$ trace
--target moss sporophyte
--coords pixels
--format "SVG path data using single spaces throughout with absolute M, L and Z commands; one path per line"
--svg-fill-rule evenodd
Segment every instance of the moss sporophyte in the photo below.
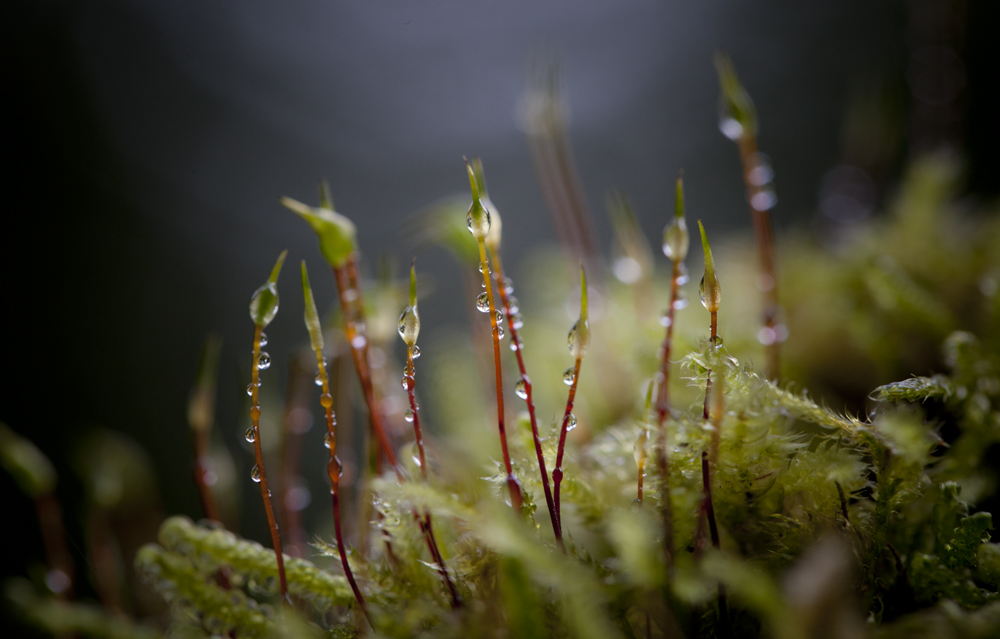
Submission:
M 753 198 L 768 190 L 755 149 L 756 113 L 726 58 L 719 58 L 724 132 L 740 144 L 753 211 L 756 245 L 716 241 L 713 253 L 705 224 L 697 223 L 705 262 L 699 295 L 709 317 L 687 307 L 689 236 L 682 179 L 677 178 L 661 246 L 669 264 L 659 272 L 624 197 L 613 199 L 622 266 L 603 282 L 602 265 L 581 254 L 583 234 L 567 244 L 570 260 L 546 255 L 526 291 L 524 311 L 501 261 L 501 221 L 478 159 L 466 163 L 472 202 L 448 209 L 449 223 L 479 267 L 468 302 L 488 317 L 472 347 L 460 338 L 437 339 L 421 358 L 421 306 L 430 303 L 411 260 L 408 285 L 363 286 L 355 225 L 336 210 L 324 183 L 317 208 L 284 197 L 282 203 L 308 223 L 335 278 L 338 311 L 323 323 L 304 260 L 300 271 L 308 347 L 297 361 L 309 392 L 314 369 L 325 427 L 319 435 L 300 433 L 303 448 L 322 454 L 322 481 L 332 496 L 327 529 L 311 540 L 319 566 L 296 555 L 285 525 L 286 556 L 276 518 L 291 507 L 283 497 L 273 508 L 265 468 L 272 404 L 259 396 L 261 373 L 286 363 L 262 350 L 279 307 L 277 284 L 285 252 L 251 300 L 250 425 L 244 436 L 254 449 L 253 480 L 259 483 L 272 549 L 227 532 L 223 469 L 210 454 L 220 341 L 208 340 L 188 407 L 195 484 L 206 523 L 171 516 L 135 558 L 138 575 L 170 605 L 169 625 L 114 583 L 114 560 L 76 566 L 64 533 L 54 465 L 27 439 L 0 424 L 0 463 L 35 504 L 46 555 L 39 570 L 5 584 L 4 597 L 21 622 L 58 637 L 545 637 L 767 637 L 861 636 L 874 638 L 1000 636 L 1000 545 L 989 542 L 996 473 L 987 458 L 1000 442 L 1000 234 L 997 212 L 968 220 L 952 208 L 955 167 L 942 157 L 917 161 L 904 180 L 894 216 L 859 228 L 844 251 L 830 252 L 804 241 L 783 245 L 782 291 L 794 340 L 784 349 L 782 367 L 788 378 L 831 393 L 858 378 L 903 382 L 870 384 L 860 393 L 865 419 L 842 414 L 775 380 L 780 339 L 767 202 Z M 107 522 L 135 482 L 133 453 L 120 446 L 104 457 L 82 454 L 86 492 Z M 564 129 L 550 122 L 533 142 L 545 168 L 559 173 L 545 186 L 548 198 L 572 183 Z M 365 442 L 350 442 L 353 409 L 366 414 Z M 90 528 L 85 545 L 108 549 L 115 540 Z M 562 220 L 568 233 L 582 208 L 568 204 Z M 516 365 L 516 382 L 505 393 L 502 368 Z M 92 592 L 101 597 L 103 609 L 73 598 Z M 507 337 L 514 357 L 502 363 L 500 341 Z M 765 292 L 765 325 L 752 319 Z M 488 369 L 478 376 L 478 341 Z M 369 452 L 367 463 L 352 464 L 358 449 Z M 751 366 L 763 354 L 764 375 Z M 549 525 L 536 509 L 544 499 Z M 906 378 L 920 364 L 923 376 Z

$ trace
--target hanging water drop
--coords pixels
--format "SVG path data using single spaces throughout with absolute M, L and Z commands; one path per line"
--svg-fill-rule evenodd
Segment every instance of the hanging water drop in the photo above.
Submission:
M 512 313 L 511 318 L 511 326 L 516 330 L 520 330 L 523 326 L 523 318 L 521 314 L 511 310 Z
M 574 430 L 577 426 L 577 419 L 573 413 L 570 413 L 567 419 L 566 428 L 567 432 Z
M 271 363 L 271 359 L 268 353 L 262 351 L 258 357 L 257 366 L 259 370 L 265 370 L 269 367 Z
M 411 356 L 414 360 L 419 358 L 421 354 L 421 350 L 420 349 L 417 345 L 413 345 L 410 350 Z
M 247 385 L 246 390 L 248 396 L 252 396 L 253 394 L 254 386 L 252 383 Z
M 244 435 L 246 441 L 250 443 L 255 442 L 256 436 L 253 426 L 247 428 Z
M 325 448 L 330 449 L 332 445 L 332 439 L 331 434 L 328 432 L 324 435 L 323 442 Z
M 520 399 L 526 400 L 528 396 L 527 389 L 527 385 L 526 381 L 523 377 L 519 379 L 515 386 L 515 393 Z
M 684 217 L 675 217 L 673 221 L 664 229 L 662 249 L 666 257 L 674 262 L 681 263 L 686 259 L 689 246 L 689 235 Z
M 422 465 L 419 455 L 415 453 L 416 454 L 413 454 L 411 458 L 414 463 L 417 467 L 421 467 Z
M 723 94 L 720 98 L 719 111 L 719 118 L 718 125 L 721 132 L 730 140 L 737 141 L 741 139 L 744 133 L 744 127 L 735 117 L 730 103 Z
M 414 421 L 414 413 L 412 409 L 408 408 L 407 408 L 404 414 L 404 420 L 411 423 Z
M 489 311 L 489 296 L 487 292 L 482 292 L 477 298 L 476 302 L 476 306 L 479 311 L 485 313 Z
M 672 318 L 667 314 L 663 314 L 660 318 L 659 322 L 662 327 L 666 328 L 670 327 L 672 323 Z
M 504 318 L 504 314 L 499 310 L 495 310 L 495 315 L 496 321 L 498 325 L 503 323 Z
M 266 334 L 262 332 L 260 338 L 260 346 L 262 347 L 267 345 L 268 343 L 268 338 Z
M 568 347 L 571 353 L 574 358 L 582 358 L 585 354 L 589 345 L 590 338 L 589 321 L 585 319 L 576 322 L 571 329 L 568 335 Z
M 507 297 L 507 306 L 508 310 L 511 314 L 515 314 L 519 312 L 519 302 L 517 298 L 513 296 Z
M 261 476 L 260 471 L 256 463 L 251 470 L 251 478 L 255 483 L 259 483 L 261 480 Z
M 568 386 L 571 386 L 575 382 L 576 376 L 575 368 L 570 366 L 564 373 L 562 378 L 564 383 Z
M 403 389 L 409 391 L 414 387 L 415 381 L 413 376 L 408 375 L 404 374 L 402 378 L 401 383 Z
M 497 327 L 498 339 L 502 340 L 503 339 L 505 335 L 505 331 L 503 325 L 498 323 Z
M 503 277 L 500 281 L 500 286 L 506 295 L 511 295 L 514 290 L 514 286 L 512 280 L 508 277 Z
M 517 351 L 520 349 L 521 345 L 520 341 L 512 336 L 509 347 L 511 351 Z
M 314 382 L 316 386 L 318 386 L 322 387 L 323 383 L 322 375 L 318 372 L 317 373 L 314 378 Z

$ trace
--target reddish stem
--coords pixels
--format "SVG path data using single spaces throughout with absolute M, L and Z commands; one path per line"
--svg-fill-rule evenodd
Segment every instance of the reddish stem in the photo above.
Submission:
M 321 350 L 316 350 L 317 364 L 322 386 L 321 404 L 325 410 L 327 438 L 329 451 L 329 459 L 327 467 L 328 475 L 331 485 L 332 507 L 336 540 L 338 551 L 345 574 L 360 607 L 371 626 L 372 624 L 365 600 L 357 584 L 349 564 L 342 533 L 341 518 L 339 498 L 339 485 L 342 465 L 337 455 L 336 418 L 333 409 L 333 398 L 330 392 L 330 384 Z
M 522 504 L 519 482 L 514 475 L 509 453 L 505 424 L 499 329 L 496 316 L 496 311 L 489 268 L 484 241 L 479 239 L 480 264 L 488 299 L 488 307 L 491 325 L 494 350 L 494 357 L 495 379 L 498 427 L 504 463 L 507 476 L 506 480 L 511 499 L 511 506 L 519 512 Z
M 562 545 L 562 530 L 560 489 L 563 476 L 562 463 L 564 455 L 566 438 L 568 431 L 568 423 L 573 409 L 580 371 L 582 358 L 576 358 L 575 363 L 573 380 L 569 390 L 567 402 L 561 426 L 555 467 L 553 471 L 555 512 L 558 525 L 557 538 Z
M 54 492 L 46 492 L 36 497 L 34 501 L 48 561 L 50 574 L 46 581 L 58 599 L 73 600 L 73 581 L 74 575 L 73 564 L 67 545 L 61 507 Z
M 259 391 L 259 375 L 258 362 L 260 354 L 260 344 L 263 327 L 255 324 L 252 365 L 251 388 L 252 393 L 250 414 L 254 436 L 254 445 L 257 469 L 259 474 L 261 495 L 270 529 L 278 570 L 281 596 L 283 600 L 287 600 L 287 584 L 280 536 L 270 497 L 264 465 L 259 424 L 260 411 L 258 389 Z
M 421 517 L 414 509 L 413 514 L 421 530 L 424 534 L 429 551 L 449 592 L 453 609 L 461 608 L 461 601 L 456 589 L 449 576 L 433 532 L 431 513 L 427 512 Z M 406 386 L 410 408 L 412 415 L 416 443 L 418 450 L 421 473 L 424 481 L 428 479 L 427 474 L 425 453 L 419 419 L 419 413 L 415 398 L 415 369 L 413 357 L 413 346 L 408 344 L 407 349 L 406 374 L 409 379 Z
M 711 381 L 711 369 L 707 371 L 706 390 L 703 407 L 703 419 L 709 419 L 709 397 L 712 384 Z M 717 312 L 711 312 L 710 339 L 711 344 L 710 348 L 714 347 L 717 341 Z
M 280 474 L 280 511 L 283 516 L 282 523 L 286 531 L 287 549 L 290 556 L 301 558 L 305 556 L 306 542 L 306 535 L 302 526 L 300 510 L 291 507 L 289 498 L 292 490 L 300 485 L 301 479 L 300 469 L 303 431 L 298 424 L 297 409 L 303 407 L 307 402 L 312 379 L 296 358 L 289 364 L 285 406 L 282 418 L 282 444 Z
M 515 353 L 519 370 L 525 389 L 525 401 L 527 405 L 535 450 L 539 466 L 544 494 L 554 533 L 561 545 L 562 541 L 558 533 L 558 523 L 552 495 L 538 428 L 532 392 L 532 385 L 526 371 L 522 351 L 522 345 L 518 330 L 514 325 L 508 295 L 503 284 L 504 273 L 498 252 L 491 251 L 496 271 L 495 276 L 498 282 L 498 289 L 511 335 L 511 343 L 517 346 Z
M 670 364 L 676 309 L 676 303 L 679 298 L 680 279 L 682 275 L 680 262 L 674 261 L 672 269 L 671 292 L 667 314 L 667 323 L 664 340 L 661 349 L 660 376 L 656 407 L 658 431 L 658 442 L 656 458 L 663 484 L 663 491 L 661 507 L 665 531 L 664 542 L 667 566 L 671 565 L 674 552 L 672 517 L 672 507 L 669 483 L 669 458 L 667 452 L 667 440 L 666 419 L 670 411 L 669 394 Z
M 209 432 L 205 430 L 194 430 L 192 436 L 192 443 L 195 461 L 193 472 L 193 478 L 197 488 L 202 509 L 206 519 L 218 522 L 221 521 L 212 490 L 207 479 L 211 472 L 211 462 L 209 450 Z
M 757 183 L 751 178 L 759 163 L 756 137 L 750 133 L 740 138 L 738 145 L 747 195 L 751 209 L 754 232 L 757 246 L 760 271 L 758 285 L 762 292 L 763 300 L 763 325 L 770 333 L 770 341 L 765 347 L 768 379 L 773 381 L 778 379 L 780 371 L 780 343 L 776 330 L 780 308 L 778 298 L 774 248 L 774 234 L 769 210 L 770 204 L 763 205 L 764 198 L 759 196 L 764 194 L 767 183 Z

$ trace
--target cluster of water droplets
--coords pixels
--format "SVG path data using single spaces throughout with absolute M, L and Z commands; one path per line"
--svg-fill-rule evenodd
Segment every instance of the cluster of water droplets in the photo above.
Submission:
M 766 211 L 772 209 L 777 203 L 777 197 L 772 184 L 774 173 L 769 158 L 761 153 L 756 153 L 751 159 L 753 166 L 749 171 L 747 176 L 748 180 L 755 188 L 750 200 L 751 207 L 758 211 Z

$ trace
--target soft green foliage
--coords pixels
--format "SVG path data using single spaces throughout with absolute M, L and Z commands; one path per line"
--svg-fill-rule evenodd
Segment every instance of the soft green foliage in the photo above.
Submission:
M 642 505 L 637 503 L 636 441 L 646 442 L 647 459 L 655 459 L 649 414 L 663 328 L 639 310 L 637 287 L 648 286 L 655 304 L 666 304 L 669 281 L 655 274 L 635 283 L 581 279 L 581 321 L 589 336 L 588 375 L 581 380 L 574 413 L 580 425 L 568 436 L 561 501 L 565 553 L 550 530 L 528 420 L 522 415 L 507 420 L 512 466 L 522 483 L 524 504 L 518 514 L 507 505 L 507 472 L 488 452 L 497 450 L 490 409 L 492 374 L 480 382 L 474 351 L 457 338 L 430 346 L 424 396 L 431 407 L 429 482 L 408 480 L 420 473 L 403 445 L 403 479 L 390 472 L 373 479 L 367 546 L 348 552 L 370 610 L 375 637 L 625 637 L 660 636 L 732 636 L 798 639 L 815 636 L 926 637 L 992 637 L 1000 635 L 1000 544 L 991 543 L 992 518 L 978 505 L 995 493 L 999 477 L 984 457 L 1000 442 L 1000 314 L 996 284 L 1000 271 L 1000 223 L 993 219 L 966 220 L 949 211 L 949 165 L 935 159 L 916 164 L 890 217 L 861 227 L 835 251 L 792 240 L 782 258 L 782 297 L 792 335 L 784 350 L 787 377 L 777 385 L 756 372 L 759 292 L 752 282 L 754 253 L 744 245 L 717 243 L 714 259 L 704 236 L 708 308 L 718 311 L 722 343 L 709 343 L 707 313 L 696 305 L 678 311 L 671 359 L 680 361 L 680 374 L 671 373 L 671 411 L 665 422 L 669 477 L 647 462 Z M 238 636 L 353 636 L 367 631 L 337 562 L 323 568 L 291 556 L 285 559 L 294 610 L 276 601 L 277 573 L 273 552 L 228 532 L 174 517 L 163 523 L 158 545 L 145 546 L 136 559 L 140 572 L 172 605 L 172 636 L 203 636 L 236 628 Z M 539 416 L 556 415 L 565 402 L 565 316 L 578 271 L 550 255 L 536 264 L 522 295 L 524 356 Z M 702 457 L 713 437 L 701 408 L 709 371 L 722 403 L 711 493 L 721 541 L 717 550 L 704 544 Z M 443 559 L 465 605 L 454 611 L 412 513 L 430 512 Z M 32 612 L 54 603 L 7 594 L 35 625 L 53 630 L 79 629 Z M 547 464 L 555 459 L 560 422 L 555 418 L 540 427 Z M 470 164 L 473 213 L 485 218 L 484 187 Z M 824 405 L 834 401 L 870 402 L 862 419 Z M 664 500 L 670 502 L 673 562 L 665 561 Z M 143 631 L 123 625 L 96 636 L 136 636 Z M 863 378 L 867 386 L 836 385 L 846 370 Z M 718 279 L 727 280 L 727 305 L 719 308 Z M 318 554 L 336 556 L 338 548 L 317 539 Z M 819 379 L 819 401 L 800 389 Z M 411 268 L 411 308 L 416 306 L 415 273 Z M 720 586 L 726 594 L 729 613 L 722 613 Z
M 357 250 L 355 226 L 348 218 L 332 210 L 332 202 L 329 198 L 328 186 L 321 186 L 321 206 L 317 208 L 311 207 L 289 197 L 282 197 L 281 203 L 308 223 L 317 236 L 321 253 L 328 263 L 334 268 L 343 267 L 352 254 Z

